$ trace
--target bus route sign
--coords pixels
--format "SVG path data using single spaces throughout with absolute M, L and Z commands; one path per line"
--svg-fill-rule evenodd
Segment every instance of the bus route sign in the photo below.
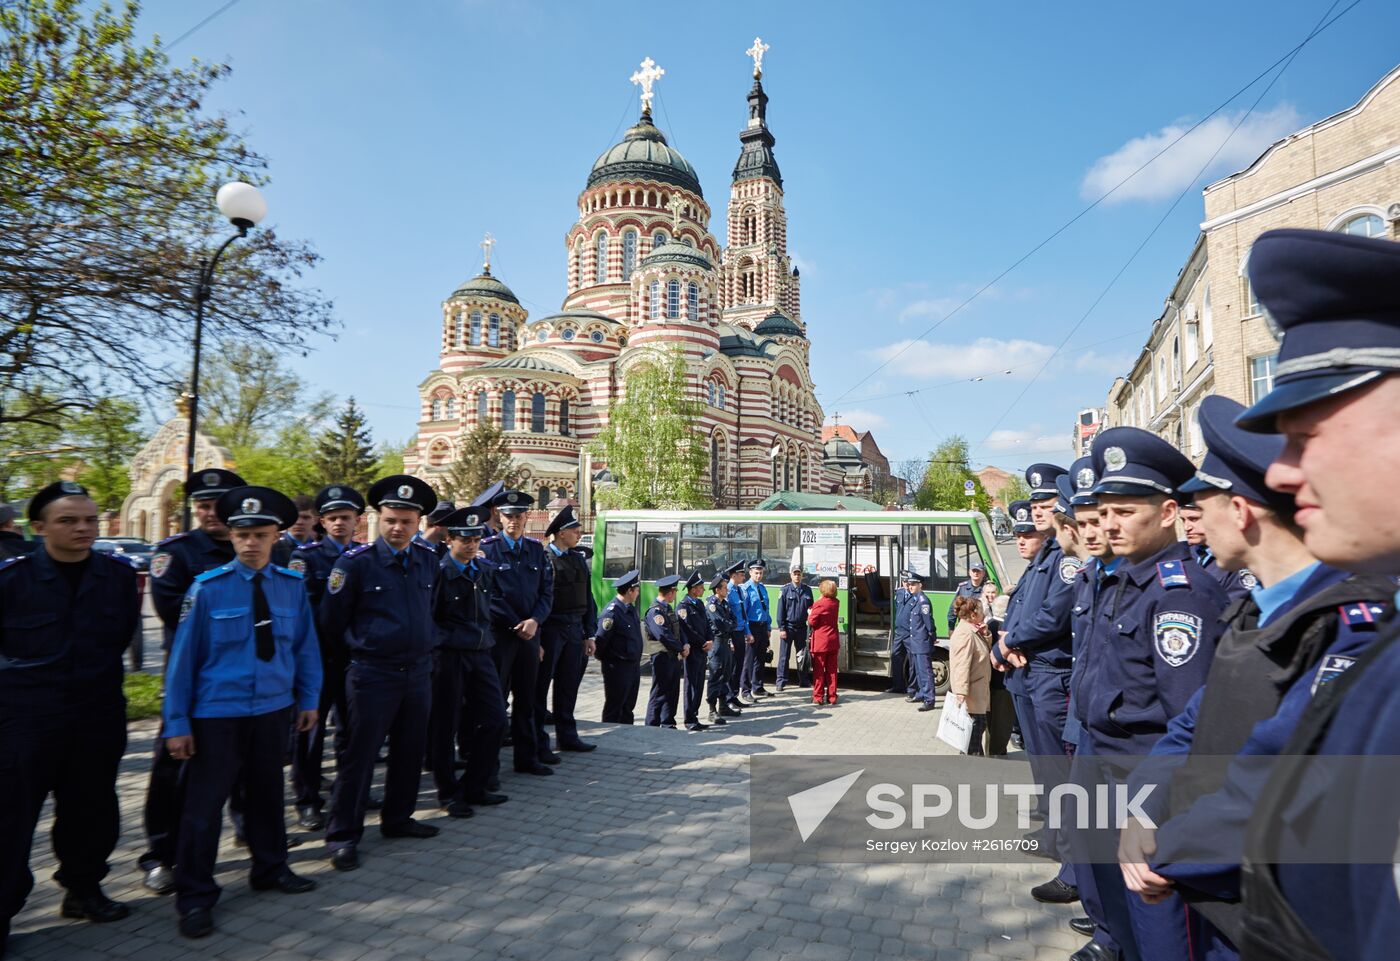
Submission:
M 844 543 L 844 534 L 841 528 L 801 528 L 800 533 L 800 545 L 805 546 L 828 545 L 840 545 Z

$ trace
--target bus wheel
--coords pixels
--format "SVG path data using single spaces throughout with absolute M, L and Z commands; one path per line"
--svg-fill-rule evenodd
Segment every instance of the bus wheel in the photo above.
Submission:
M 934 657 L 932 663 L 932 671 L 936 694 L 942 696 L 947 694 L 950 683 L 950 673 L 946 652 L 939 651 Z

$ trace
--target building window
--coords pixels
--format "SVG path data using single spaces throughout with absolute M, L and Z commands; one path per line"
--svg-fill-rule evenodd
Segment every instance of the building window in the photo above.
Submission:
M 1185 337 L 1185 355 L 1184 359 L 1185 369 L 1189 371 L 1194 365 L 1198 359 L 1199 327 L 1197 323 L 1191 322 L 1184 325 Z
M 576 331 L 571 328 L 566 328 L 561 335 L 564 341 L 572 341 L 576 335 Z
M 1168 393 L 1168 378 L 1167 357 L 1164 355 L 1158 358 L 1156 391 L 1159 402 L 1164 402 Z
M 496 347 L 500 346 L 500 337 L 501 319 L 498 314 L 491 314 L 489 318 L 488 335 L 488 346 L 492 347 Z
M 667 282 L 666 297 L 666 315 L 668 319 L 677 319 L 680 314 L 680 285 L 679 281 L 674 279 Z
M 478 311 L 471 313 L 470 324 L 470 346 L 480 346 L 482 341 L 482 314 Z
M 716 384 L 713 380 L 707 383 L 708 393 L 708 402 L 709 406 L 715 406 L 716 400 Z
M 599 329 L 595 329 L 590 332 L 589 336 L 591 341 L 596 344 L 602 344 L 605 336 L 602 330 Z
M 637 232 L 628 230 L 623 237 L 623 264 L 622 268 L 624 281 L 630 280 L 636 262 L 637 248 Z
M 444 406 L 446 419 L 455 419 L 456 415 L 456 400 L 455 396 L 448 396 L 445 400 Z
M 546 401 L 545 394 L 536 392 L 532 398 L 531 421 L 531 431 L 537 433 L 545 433 L 545 421 Z
M 1189 452 L 1192 456 L 1202 453 L 1204 449 L 1203 436 L 1199 420 L 1199 403 L 1190 410 L 1188 440 L 1190 445 Z
M 548 335 L 545 327 L 541 327 L 537 330 L 536 337 L 537 341 L 542 343 L 546 341 Z
M 567 398 L 560 399 L 559 410 L 559 433 L 564 436 L 568 436 L 570 432 L 570 404 Z
M 1246 316 L 1260 316 L 1263 312 L 1262 306 L 1258 300 L 1251 281 L 1246 273 L 1245 279 L 1246 291 L 1246 301 L 1247 305 Z
M 1213 310 L 1211 300 L 1211 292 L 1208 285 L 1203 296 L 1201 311 L 1201 344 L 1202 350 L 1209 350 L 1213 342 Z
M 687 314 L 689 319 L 694 322 L 699 320 L 699 292 L 698 285 L 693 282 L 687 283 Z
M 1256 403 L 1269 393 L 1273 387 L 1274 371 L 1277 354 L 1256 356 L 1250 359 L 1250 389 L 1251 404 Z
M 581 287 L 585 285 L 585 254 L 583 242 L 579 239 L 575 249 L 575 266 L 576 286 Z
M 489 406 L 488 395 L 484 390 L 477 393 L 477 420 L 478 424 L 485 423 L 488 416 Z
M 502 430 L 507 431 L 511 431 L 515 430 L 515 418 L 516 396 L 514 390 L 505 390 L 502 396 Z
M 1172 365 L 1171 369 L 1172 379 L 1172 384 L 1179 388 L 1181 385 L 1181 375 L 1180 346 L 1178 338 L 1173 338 L 1172 349 Z
M 652 250 L 654 251 L 666 243 L 666 234 L 661 231 L 657 231 L 654 235 L 652 241 Z
M 717 397 L 717 402 L 716 406 L 723 410 L 726 406 L 725 385 L 721 383 L 718 384 Z
M 608 238 L 605 233 L 600 233 L 596 241 L 595 283 L 602 284 L 607 283 L 607 268 Z
M 1343 233 L 1370 238 L 1383 238 L 1387 236 L 1384 221 L 1379 217 L 1373 214 L 1364 214 L 1346 221 L 1338 230 Z
M 660 319 L 661 314 L 661 286 L 659 281 L 652 281 L 649 287 L 648 317 L 652 320 Z
M 453 327 L 453 346 L 457 349 L 461 349 L 463 345 L 463 330 L 465 326 L 465 317 L 459 314 L 455 317 Z
M 548 485 L 541 485 L 538 490 L 537 495 L 536 509 L 543 510 L 552 498 L 550 489 Z
M 431 420 L 437 421 L 442 419 L 442 402 L 441 398 L 434 398 L 431 403 Z

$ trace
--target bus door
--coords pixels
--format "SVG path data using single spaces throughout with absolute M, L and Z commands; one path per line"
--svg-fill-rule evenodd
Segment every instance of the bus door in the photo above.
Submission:
M 639 557 L 639 569 L 642 582 L 642 594 L 638 602 L 638 615 L 644 617 L 649 606 L 655 600 L 657 592 L 654 583 L 657 579 L 678 573 L 677 558 L 679 538 L 679 524 L 674 522 L 643 522 L 638 523 Z M 663 648 L 643 628 L 643 653 L 644 661 Z
M 890 647 L 893 629 L 893 605 L 903 559 L 899 524 L 850 524 L 849 528 L 847 565 L 848 607 L 848 639 L 844 670 L 872 674 L 887 674 L 889 670 Z

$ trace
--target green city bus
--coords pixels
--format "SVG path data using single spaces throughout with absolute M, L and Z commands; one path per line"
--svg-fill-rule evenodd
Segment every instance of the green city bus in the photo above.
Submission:
M 685 576 L 698 569 L 707 581 L 734 562 L 763 556 L 769 566 L 765 583 L 775 612 L 780 590 L 790 580 L 790 565 L 801 564 L 805 582 L 815 589 L 823 579 L 837 581 L 842 636 L 839 669 L 848 674 L 888 676 L 893 623 L 893 602 L 901 571 L 911 569 L 920 576 L 932 604 L 934 625 L 939 637 L 933 665 L 940 694 L 947 689 L 947 612 L 957 585 L 968 577 L 971 564 L 981 560 L 990 578 L 1004 588 L 1005 575 L 988 520 L 982 513 L 923 511 L 656 511 L 603 511 L 596 520 L 593 538 L 592 585 L 600 610 L 614 595 L 610 581 L 632 569 L 640 570 L 643 583 L 641 614 L 655 598 L 654 580 L 670 574 Z M 648 639 L 646 656 L 658 648 Z M 778 639 L 775 628 L 772 646 L 776 652 Z

